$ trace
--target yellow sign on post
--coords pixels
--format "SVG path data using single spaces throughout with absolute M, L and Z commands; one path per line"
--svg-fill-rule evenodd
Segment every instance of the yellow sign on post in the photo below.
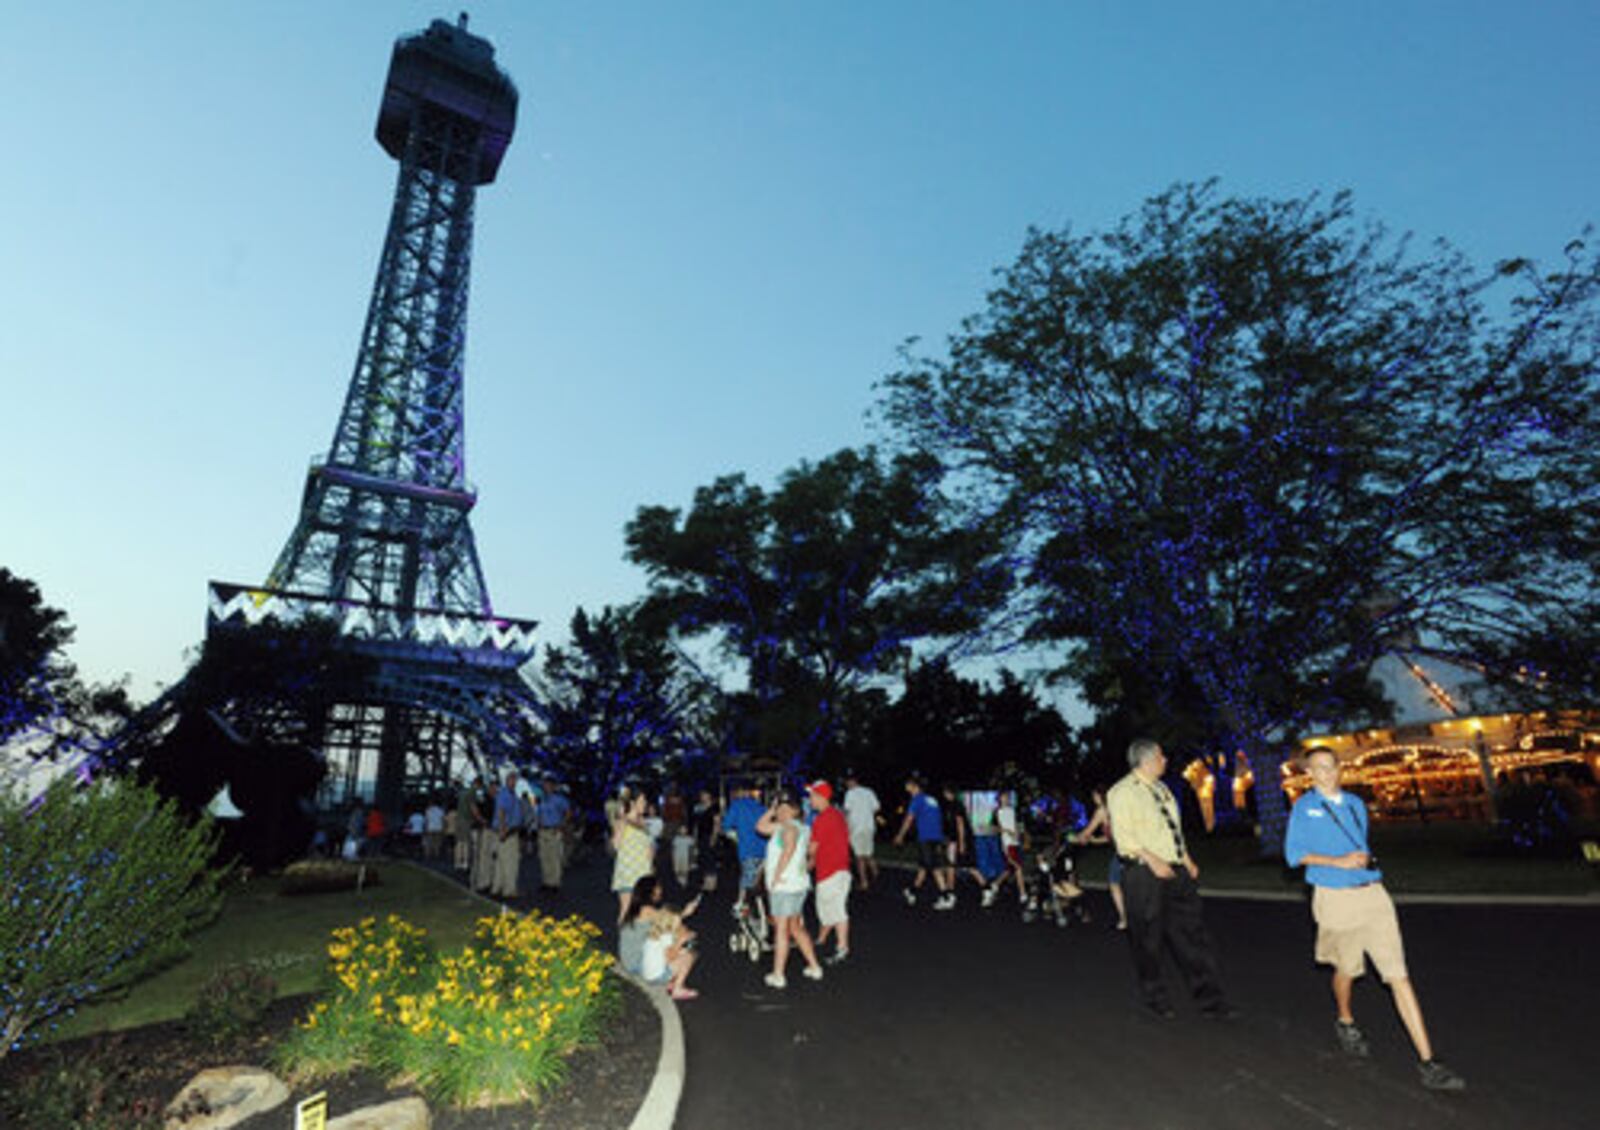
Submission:
M 318 1092 L 297 1104 L 296 1111 L 295 1130 L 325 1130 L 327 1123 L 327 1092 Z

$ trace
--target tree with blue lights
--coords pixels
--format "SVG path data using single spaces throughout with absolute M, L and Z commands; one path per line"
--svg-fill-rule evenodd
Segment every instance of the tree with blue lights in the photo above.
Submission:
M 791 775 L 801 775 L 836 738 L 852 697 L 901 667 L 918 641 L 942 640 L 947 650 L 969 640 L 1010 584 L 1006 571 L 986 561 L 986 538 L 978 528 L 951 521 L 937 461 L 912 454 L 885 461 L 872 450 L 847 450 L 789 470 L 769 492 L 734 473 L 698 490 L 688 514 L 663 506 L 642 507 L 627 528 L 628 557 L 647 571 L 650 587 L 640 611 L 676 642 L 712 641 L 735 670 L 729 700 L 748 705 L 746 717 L 729 722 L 745 751 L 780 757 Z
M 534 682 L 544 729 L 536 740 L 543 769 L 555 773 L 571 790 L 574 800 L 590 812 L 598 812 L 605 797 L 624 785 L 663 767 L 678 768 L 705 748 L 706 715 L 716 704 L 707 702 L 702 686 L 685 672 L 660 635 L 639 628 L 634 610 L 605 607 L 596 616 L 577 608 L 570 623 L 570 642 L 565 647 L 548 647 Z
M 1136 706 L 1157 737 L 1185 733 L 1185 753 L 1245 751 L 1254 772 L 1264 852 L 1276 851 L 1284 820 L 1280 765 L 1290 738 L 1315 726 L 1382 719 L 1385 707 L 1367 675 L 1375 659 L 1402 637 L 1481 663 L 1488 675 L 1534 691 L 1594 701 L 1595 617 L 1574 614 L 1594 607 L 1600 508 L 1597 259 L 1576 241 L 1553 271 L 1516 259 L 1482 272 L 1445 244 L 1422 256 L 1377 225 L 1358 221 L 1348 194 L 1285 200 L 1227 198 L 1208 185 L 1177 185 L 1104 234 L 1033 231 L 988 298 L 937 357 L 912 357 L 886 381 L 883 411 L 908 449 L 943 461 L 973 512 L 1004 524 L 1033 638 L 1061 645 L 1065 671 L 1095 675 L 1103 694 Z M 1574 662 L 1531 679 L 1533 657 L 1553 654 Z

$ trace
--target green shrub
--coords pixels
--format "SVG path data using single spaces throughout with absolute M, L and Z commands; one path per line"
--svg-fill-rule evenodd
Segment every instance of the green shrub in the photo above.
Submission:
M 279 892 L 284 895 L 312 894 L 351 891 L 361 887 L 378 885 L 380 881 L 379 869 L 370 863 L 335 860 L 300 860 L 285 868 L 279 882 Z
M 221 905 L 220 874 L 209 866 L 217 837 L 207 817 L 192 825 L 153 790 L 128 780 L 100 780 L 82 789 L 65 779 L 52 784 L 34 806 L 0 793 L 0 1058 L 40 1033 L 41 1025 L 74 1010 L 79 1003 L 123 986 L 185 953 L 185 936 L 215 916 Z
M 210 1041 L 230 1040 L 251 1030 L 260 1022 L 275 998 L 277 985 L 272 977 L 256 965 L 246 963 L 224 966 L 214 971 L 200 986 L 195 1004 L 185 1018 L 185 1024 L 196 1034 Z

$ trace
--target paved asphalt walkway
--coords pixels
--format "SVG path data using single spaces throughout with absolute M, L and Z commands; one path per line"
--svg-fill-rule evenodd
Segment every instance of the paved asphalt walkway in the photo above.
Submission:
M 1409 961 L 1439 1056 L 1469 1080 L 1465 1094 L 1431 1094 L 1417 1083 L 1413 1056 L 1381 983 L 1372 975 L 1357 983 L 1356 1013 L 1374 1047 L 1371 1061 L 1351 1062 L 1334 1051 L 1326 973 L 1310 961 L 1312 926 L 1305 904 L 1209 898 L 1206 909 L 1231 997 L 1244 1014 L 1234 1022 L 1207 1021 L 1180 1003 L 1177 1021 L 1148 1018 L 1135 1007 L 1131 961 L 1104 894 L 1089 895 L 1094 923 L 1069 927 L 1021 923 L 1013 900 L 983 912 L 970 886 L 954 912 L 906 908 L 899 895 L 904 874 L 885 871 L 882 886 L 852 899 L 853 956 L 815 985 L 799 976 L 799 956 L 791 959 L 788 990 L 763 986 L 765 966 L 728 952 L 728 886 L 706 898 L 691 923 L 701 932 L 702 959 L 691 981 L 703 996 L 680 1006 L 687 1039 L 687 1079 L 676 1125 L 683 1130 L 906 1128 L 910 1130 L 1127 1127 L 1155 1130 L 1435 1127 L 1493 1130 L 1594 1126 L 1593 1039 L 1600 1024 L 1600 982 L 1595 966 L 1600 910 L 1593 907 L 1410 906 L 1401 908 Z M 564 892 L 518 901 L 557 914 L 584 912 L 614 935 L 615 902 L 607 890 L 610 862 L 600 855 L 570 872 Z M 1181 982 L 1171 969 L 1175 1000 L 1183 1001 Z M 536 866 L 524 869 L 524 885 L 537 881 Z

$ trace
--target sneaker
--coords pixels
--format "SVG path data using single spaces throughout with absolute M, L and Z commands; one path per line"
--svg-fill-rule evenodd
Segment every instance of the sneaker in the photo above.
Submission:
M 849 956 L 849 950 L 837 950 L 824 959 L 825 964 L 832 966 L 841 964 L 847 960 Z
M 1335 1030 L 1338 1047 L 1343 1053 L 1356 1058 L 1368 1058 L 1370 1054 L 1370 1047 L 1364 1035 L 1354 1022 L 1336 1021 Z
M 1150 1001 L 1145 1003 L 1144 1008 L 1151 1015 L 1165 1021 L 1175 1020 L 1177 1016 L 1176 1011 L 1171 1004 L 1165 1001 Z
M 775 989 L 785 989 L 787 985 L 786 977 L 781 974 L 769 972 L 764 978 L 765 985 Z
M 914 907 L 917 903 L 916 895 L 912 888 L 903 888 L 902 894 L 907 905 Z
M 1429 1060 L 1419 1063 L 1419 1075 L 1423 1086 L 1427 1089 L 1441 1091 L 1463 1091 L 1466 1085 L 1463 1078 L 1446 1066 L 1436 1060 Z
M 981 896 L 981 906 L 985 908 L 991 907 L 994 903 L 997 897 L 998 893 L 997 889 L 993 887 L 985 887 Z
M 1232 1005 L 1224 1001 L 1204 1007 L 1201 1011 L 1202 1016 L 1208 1020 L 1221 1021 L 1233 1021 L 1239 1018 L 1239 1011 Z
M 938 898 L 934 904 L 934 909 L 940 911 L 953 910 L 956 904 L 954 895 L 946 895 Z
M 823 968 L 819 965 L 806 966 L 802 971 L 802 975 L 811 980 L 816 981 L 823 979 L 824 973 Z
M 672 999 L 676 1001 L 684 1001 L 696 999 L 699 994 L 697 990 L 686 988 L 671 989 L 669 994 Z

